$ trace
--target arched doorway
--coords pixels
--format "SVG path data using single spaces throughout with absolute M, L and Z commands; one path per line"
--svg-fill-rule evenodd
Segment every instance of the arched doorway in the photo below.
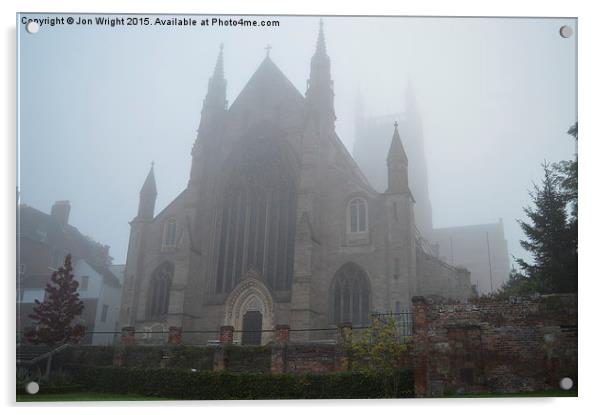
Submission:
M 243 317 L 241 345 L 261 345 L 262 329 L 262 321 L 263 317 L 260 311 L 247 311 Z
M 248 274 L 234 289 L 230 294 L 225 305 L 224 325 L 230 326 L 234 326 L 234 342 L 240 344 L 267 344 L 272 338 L 274 333 L 265 330 L 272 330 L 274 325 L 274 303 L 271 295 L 268 289 L 256 276 L 252 276 Z

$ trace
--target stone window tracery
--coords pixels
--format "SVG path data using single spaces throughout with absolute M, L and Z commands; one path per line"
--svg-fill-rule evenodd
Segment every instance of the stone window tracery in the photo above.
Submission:
M 269 287 L 275 290 L 289 290 L 292 283 L 296 218 L 296 187 L 292 176 L 278 149 L 273 144 L 260 142 L 246 150 L 243 160 L 232 173 L 226 187 L 221 212 L 221 226 L 219 242 L 215 293 L 229 293 L 247 272 L 253 271 L 264 277 Z
M 170 262 L 165 262 L 157 267 L 151 276 L 149 292 L 148 314 L 149 318 L 159 318 L 167 314 L 169 305 L 169 299 L 170 293 L 174 270 L 174 265 Z
M 367 204 L 365 200 L 361 198 L 354 198 L 349 202 L 348 209 L 348 230 L 352 233 L 356 233 L 367 232 L 368 223 L 367 214 Z
M 369 311 L 370 289 L 368 278 L 364 270 L 356 264 L 352 263 L 347 263 L 340 268 L 336 273 L 334 278 L 332 291 L 333 297 L 333 316 L 335 324 L 344 323 L 351 323 L 354 325 L 359 325 L 367 323 L 369 319 Z

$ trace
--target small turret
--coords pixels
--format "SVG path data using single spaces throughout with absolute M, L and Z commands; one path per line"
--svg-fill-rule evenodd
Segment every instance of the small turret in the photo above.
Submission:
M 137 219 L 151 220 L 154 216 L 154 211 L 157 194 L 156 184 L 154 174 L 154 163 L 152 163 L 151 168 L 142 187 L 140 191 L 140 195 L 138 213 Z
M 398 129 L 398 123 L 394 122 L 394 132 L 387 158 L 388 174 L 388 188 L 387 193 L 403 193 L 409 191 L 408 178 L 408 159 L 402 144 Z

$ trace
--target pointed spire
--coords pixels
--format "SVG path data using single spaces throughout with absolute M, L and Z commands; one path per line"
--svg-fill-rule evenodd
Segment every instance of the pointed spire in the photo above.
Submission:
M 157 191 L 154 173 L 154 162 L 151 163 L 151 168 L 142 187 L 140 191 L 140 195 L 138 213 L 137 219 L 152 219 L 154 216 L 154 209 L 157 195 Z
M 224 46 L 222 42 L 220 45 L 220 49 L 214 71 L 212 79 L 224 79 L 224 73 L 223 52 L 223 48 Z
M 200 121 L 196 139 L 191 152 L 192 156 L 194 157 L 200 154 L 200 150 L 204 144 L 203 140 L 208 140 L 215 131 L 219 129 L 219 124 L 227 108 L 226 91 L 227 82 L 224 75 L 223 43 L 221 43 L 219 52 L 213 73 L 213 75 L 209 78 L 207 92 L 203 102 Z
M 334 127 L 334 122 L 336 118 L 334 110 L 334 99 L 333 84 L 330 71 L 330 59 L 326 51 L 326 46 L 322 19 L 320 22 L 319 30 L 315 52 L 311 59 L 311 63 L 310 76 L 307 83 L 306 100 L 310 107 L 310 113 L 319 118 L 320 123 Z
M 392 139 L 387 158 L 388 163 L 400 161 L 407 165 L 408 159 L 402 144 L 398 129 L 398 124 L 395 120 L 394 127 L 394 131 Z
M 203 110 L 210 109 L 224 110 L 227 104 L 226 97 L 226 89 L 227 83 L 224 76 L 223 44 L 223 43 L 220 45 L 220 49 L 212 77 L 209 80 L 207 94 L 204 101 Z
M 409 191 L 408 176 L 408 160 L 404 149 L 401 140 L 398 130 L 398 124 L 395 120 L 394 127 L 394 132 L 387 158 L 388 176 L 388 193 L 394 193 L 399 194 Z
M 326 51 L 326 46 L 322 19 L 320 19 L 320 23 L 318 36 L 316 44 L 316 49 L 311 60 L 310 87 L 314 84 L 323 84 L 328 87 L 331 87 L 330 68 L 330 59 Z
M 154 170 L 154 162 L 155 161 L 151 162 L 151 168 L 141 189 L 140 194 L 149 195 L 157 195 L 156 182 L 155 183 Z
M 326 46 L 323 28 L 323 21 L 324 20 L 320 19 L 319 24 L 319 32 L 317 41 L 315 54 L 318 55 L 322 55 L 326 56 L 327 55 Z

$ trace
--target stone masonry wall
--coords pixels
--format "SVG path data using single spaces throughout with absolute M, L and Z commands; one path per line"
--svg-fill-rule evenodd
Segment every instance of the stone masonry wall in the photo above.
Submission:
M 552 390 L 559 389 L 560 378 L 569 377 L 577 384 L 577 295 L 551 295 L 533 299 L 514 299 L 503 301 L 455 304 L 427 302 L 423 297 L 414 297 L 413 303 L 415 335 L 414 340 L 414 359 L 416 396 L 437 396 L 469 392 L 514 392 Z

